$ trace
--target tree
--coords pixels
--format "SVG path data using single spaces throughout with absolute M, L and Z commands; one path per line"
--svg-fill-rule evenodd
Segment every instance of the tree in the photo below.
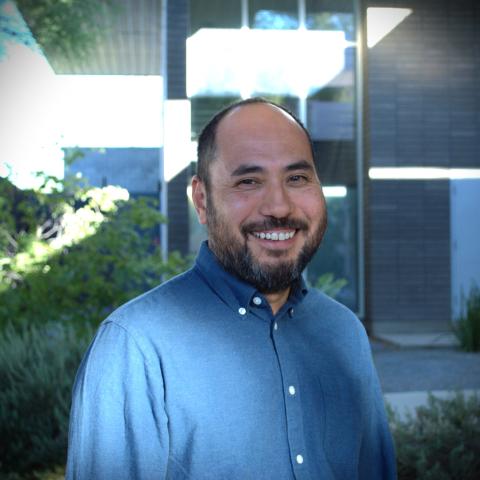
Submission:
M 17 5 L 33 34 L 36 40 L 43 50 L 47 58 L 61 58 L 67 60 L 83 61 L 108 29 L 109 25 L 106 25 L 106 18 L 112 18 L 119 9 L 112 0 L 16 0 Z
M 85 324 L 95 325 L 121 304 L 157 285 L 163 280 L 185 270 L 190 261 L 173 252 L 166 263 L 161 260 L 158 238 L 158 225 L 165 220 L 158 210 L 157 199 L 148 197 L 130 198 L 126 190 L 118 187 L 90 188 L 71 178 L 63 180 L 43 174 L 44 184 L 37 190 L 18 190 L 6 179 L 0 179 L 1 212 L 0 217 L 0 328 L 12 322 L 19 324 L 39 324 L 55 321 L 71 323 L 81 326 Z

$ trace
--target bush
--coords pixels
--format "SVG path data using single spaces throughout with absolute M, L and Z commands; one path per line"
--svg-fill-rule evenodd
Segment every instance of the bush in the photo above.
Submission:
M 41 191 L 15 193 L 9 196 L 4 211 L 14 213 L 0 215 L 0 238 L 7 239 L 0 246 L 0 327 L 8 323 L 44 323 L 51 320 L 96 325 L 118 306 L 158 284 L 164 279 L 184 271 L 189 265 L 189 260 L 173 253 L 166 262 L 162 262 L 157 239 L 158 226 L 165 220 L 160 213 L 153 198 L 128 198 L 128 191 L 116 187 L 84 188 L 48 177 L 46 183 L 52 191 L 48 194 Z M 43 204 L 43 216 L 29 214 L 31 209 L 39 210 Z M 4 179 L 3 191 L 12 191 L 11 185 Z
M 466 308 L 458 320 L 455 321 L 454 326 L 454 331 L 460 343 L 461 348 L 466 351 L 480 351 L 480 288 L 474 284 L 471 289 L 468 297 L 466 301 Z
M 0 479 L 35 479 L 40 477 L 39 471 L 65 464 L 67 447 L 69 410 L 71 401 L 71 390 L 75 373 L 92 334 L 92 330 L 88 329 L 80 337 L 73 327 L 55 323 L 50 323 L 39 327 L 31 326 L 18 329 L 8 325 L 0 335 Z
M 314 286 L 330 297 L 335 298 L 340 292 L 348 283 L 346 279 L 342 278 L 335 278 L 333 273 L 329 272 L 322 275 L 318 277 L 314 284 Z
M 416 415 L 408 415 L 404 421 L 389 408 L 390 424 L 396 447 L 398 475 L 399 480 L 478 480 L 480 476 L 480 398 L 475 395 L 467 397 L 460 393 L 449 399 L 440 399 L 430 395 L 427 406 L 419 407 Z

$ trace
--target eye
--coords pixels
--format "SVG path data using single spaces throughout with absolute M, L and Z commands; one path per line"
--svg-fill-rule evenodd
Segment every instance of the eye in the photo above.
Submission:
M 258 183 L 255 179 L 249 178 L 245 179 L 243 179 L 238 182 L 239 184 L 248 185 L 253 185 Z
M 288 181 L 291 183 L 296 184 L 303 184 L 308 182 L 308 177 L 305 175 L 300 174 L 296 174 L 289 177 Z
M 242 188 L 255 188 L 259 186 L 260 185 L 260 181 L 254 178 L 243 178 L 245 179 L 240 179 L 236 184 L 237 187 Z

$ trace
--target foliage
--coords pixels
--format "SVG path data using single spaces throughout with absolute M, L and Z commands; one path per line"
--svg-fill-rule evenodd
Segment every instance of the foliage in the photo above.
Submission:
M 172 254 L 166 262 L 162 262 L 157 239 L 159 224 L 165 220 L 159 212 L 155 198 L 130 198 L 127 191 L 117 187 L 91 188 L 75 178 L 60 179 L 39 173 L 40 187 L 34 190 L 18 190 L 8 179 L 0 178 L 0 440 L 0 477 L 8 480 L 61 478 L 66 453 L 70 394 L 75 372 L 96 324 L 119 305 L 187 268 L 189 261 L 178 254 Z
M 314 286 L 319 289 L 327 295 L 333 298 L 335 298 L 344 286 L 348 283 L 346 279 L 342 278 L 335 278 L 333 273 L 325 273 L 317 278 Z
M 0 179 L 0 437 L 0 477 L 10 480 L 60 478 L 65 459 L 70 395 L 74 375 L 95 325 L 119 305 L 187 268 L 189 261 L 175 252 L 166 262 L 162 262 L 157 239 L 159 224 L 165 220 L 159 212 L 155 198 L 130 198 L 127 191 L 117 187 L 91 188 L 74 178 L 64 180 L 40 174 L 41 183 L 39 189 L 23 191 L 18 189 L 6 179 Z
M 162 262 L 156 233 L 160 222 L 164 221 L 156 206 L 156 199 L 142 197 L 130 199 L 126 190 L 116 187 L 88 188 L 71 179 L 61 180 L 51 177 L 44 177 L 44 182 L 38 191 L 19 192 L 4 178 L 0 184 L 0 195 L 4 207 L 0 216 L 0 327 L 10 322 L 19 323 L 27 322 L 44 323 L 50 320 L 72 321 L 80 325 L 86 322 L 96 324 L 118 306 L 188 267 L 188 260 L 173 253 L 166 262 Z
M 466 307 L 459 318 L 453 323 L 453 328 L 463 350 L 472 352 L 476 351 L 480 351 L 480 288 L 474 284 L 471 288 L 469 295 L 465 303 Z
M 99 20 L 104 12 L 115 12 L 114 1 L 108 0 L 16 0 L 16 4 L 24 17 L 34 36 L 48 57 L 83 60 L 105 33 L 105 25 L 101 24 Z
M 0 334 L 0 477 L 11 480 L 40 478 L 40 470 L 64 464 L 66 459 L 68 427 L 68 418 L 71 400 L 71 390 L 76 369 L 92 335 L 91 328 L 83 335 L 79 336 L 72 326 L 58 323 L 47 323 L 40 327 L 33 326 L 23 327 L 19 329 L 9 325 Z
M 459 393 L 448 399 L 440 399 L 430 395 L 428 399 L 428 404 L 417 409 L 416 415 L 409 415 L 403 420 L 389 408 L 390 425 L 396 446 L 398 475 L 399 480 L 477 480 L 480 475 L 480 398 L 475 395 L 467 397 Z

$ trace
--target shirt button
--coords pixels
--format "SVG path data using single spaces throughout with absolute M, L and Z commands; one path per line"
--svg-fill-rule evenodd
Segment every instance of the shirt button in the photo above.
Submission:
M 294 386 L 289 386 L 289 389 L 288 390 L 290 395 L 293 395 L 291 396 L 295 395 L 296 391 Z
M 288 313 L 290 317 L 293 317 L 294 313 L 294 310 L 292 306 L 290 309 L 289 307 Z
M 278 329 L 278 325 L 277 322 L 274 322 L 273 328 L 275 329 L 273 330 L 277 330 Z
M 296 456 L 296 461 L 298 464 L 302 464 L 304 460 L 303 456 L 299 454 L 299 455 Z
M 245 315 L 246 313 L 246 309 L 244 307 L 240 307 L 238 310 L 238 313 L 241 315 Z
M 262 301 L 260 297 L 257 296 L 253 298 L 253 303 L 258 306 L 259 305 L 261 305 Z

